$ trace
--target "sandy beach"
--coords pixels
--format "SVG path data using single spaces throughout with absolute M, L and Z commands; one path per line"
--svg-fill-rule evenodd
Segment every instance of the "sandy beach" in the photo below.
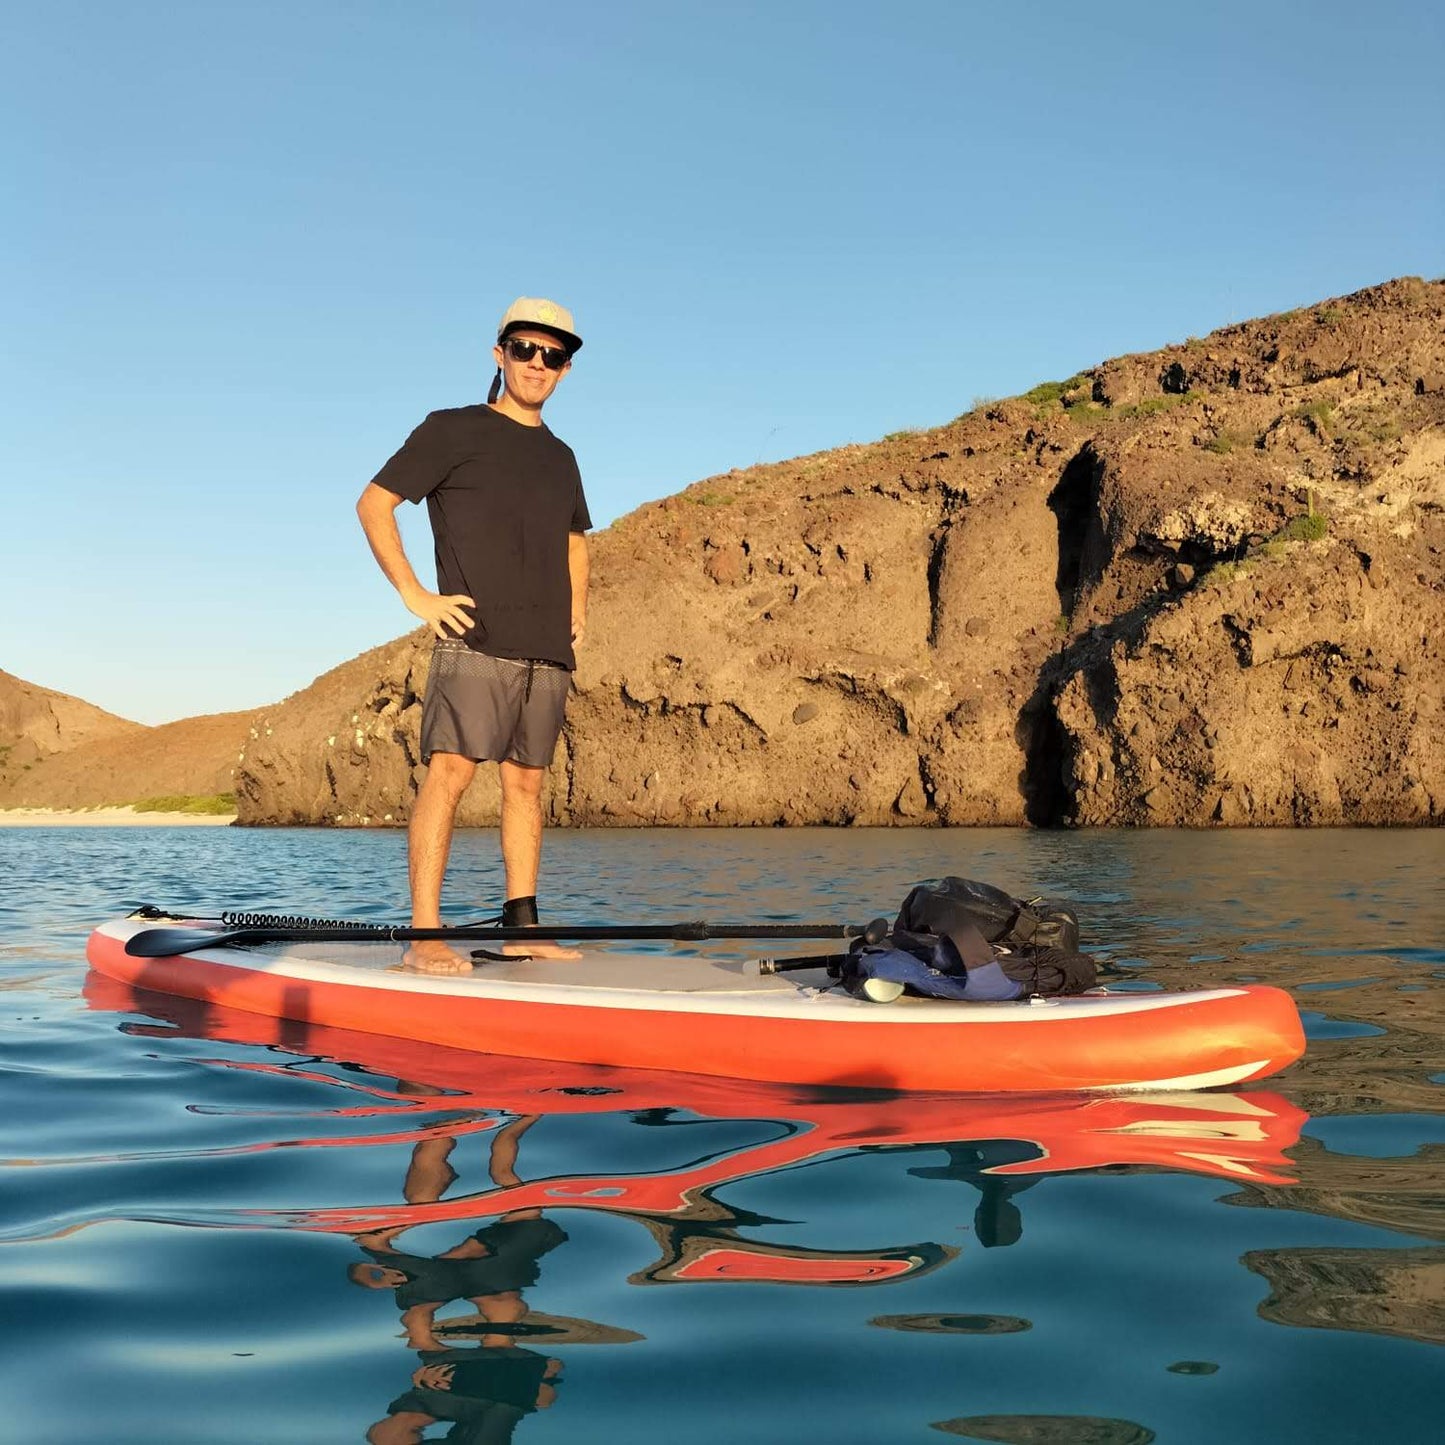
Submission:
M 226 826 L 235 822 L 235 814 L 204 814 L 173 812 L 138 812 L 129 805 L 78 810 L 32 808 L 0 809 L 0 827 L 97 826 Z

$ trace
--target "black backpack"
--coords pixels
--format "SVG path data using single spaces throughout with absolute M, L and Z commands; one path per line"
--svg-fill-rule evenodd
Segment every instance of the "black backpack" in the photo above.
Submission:
M 1093 986 L 1097 975 L 1093 960 L 1079 952 L 1078 915 L 1064 903 L 1040 898 L 1022 901 L 991 885 L 953 875 L 916 884 L 903 901 L 890 938 L 893 946 L 928 960 L 940 938 L 950 940 L 967 970 L 993 962 L 1032 995 L 1078 994 Z

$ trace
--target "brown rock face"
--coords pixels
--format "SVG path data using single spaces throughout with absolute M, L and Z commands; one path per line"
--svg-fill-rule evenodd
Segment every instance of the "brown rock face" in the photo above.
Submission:
M 31 693 L 44 695 L 52 716 L 79 718 L 81 727 L 61 729 L 59 747 L 40 751 L 23 731 L 13 744 L 12 720 L 0 721 L 0 750 L 8 764 L 0 770 L 0 807 L 82 808 L 133 803 L 162 796 L 214 796 L 231 792 L 240 746 L 252 716 L 247 713 L 209 715 L 152 727 L 116 719 L 74 699 L 23 684 Z
M 0 796 L 24 779 L 24 775 L 50 756 L 93 741 L 137 736 L 145 732 L 144 725 L 117 717 L 79 699 L 29 682 L 0 670 Z
M 114 716 L 80 700 L 0 673 L 0 807 L 74 808 L 137 802 L 163 795 L 214 795 L 231 792 L 231 775 L 249 715 L 235 714 L 196 718 L 152 728 Z
M 1151 354 L 1115 359 L 1082 378 L 967 414 L 936 430 L 715 477 L 634 513 L 595 538 L 589 632 L 549 793 L 552 821 L 579 824 L 1078 824 L 1179 826 L 1440 822 L 1445 813 L 1441 702 L 1445 689 L 1445 392 L 1445 284 L 1407 279 Z M 420 777 L 416 742 L 429 643 L 420 632 L 347 663 L 257 721 L 236 775 L 244 822 L 401 823 Z M 496 784 L 484 769 L 462 821 L 495 820 Z

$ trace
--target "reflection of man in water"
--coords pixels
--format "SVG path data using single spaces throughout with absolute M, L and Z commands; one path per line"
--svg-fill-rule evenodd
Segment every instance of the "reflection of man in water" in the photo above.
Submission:
M 416 1445 L 427 1426 L 441 1419 L 458 1422 L 444 1439 L 459 1445 L 486 1445 L 509 1440 L 517 1422 L 526 1414 L 552 1404 L 562 1362 L 513 1345 L 511 1327 L 521 1323 L 529 1311 L 520 1291 L 539 1279 L 539 1258 L 566 1240 L 566 1233 L 537 1209 L 511 1211 L 438 1256 L 415 1255 L 395 1248 L 395 1239 L 408 1225 L 370 1232 L 355 1237 L 371 1261 L 351 1265 L 348 1277 L 366 1289 L 393 1289 L 410 1346 L 422 1353 L 423 1365 L 412 1375 L 413 1389 L 388 1405 L 388 1418 L 374 1425 L 366 1438 L 374 1445 Z M 445 1135 L 416 1145 L 403 1192 L 409 1204 L 437 1202 L 456 1177 L 448 1161 L 456 1139 Z M 435 1316 L 443 1304 L 467 1298 L 491 1329 L 481 1335 L 478 1349 L 450 1349 L 438 1338 Z M 489 1164 L 490 1177 L 501 1188 L 520 1184 L 515 1168 L 518 1140 L 537 1120 L 535 1115 L 512 1120 L 493 1136 Z
M 441 1305 L 456 1299 L 468 1299 L 487 1322 L 504 1326 L 521 1322 L 528 1311 L 520 1290 L 537 1282 L 540 1257 L 567 1239 L 564 1230 L 534 1210 L 506 1215 L 438 1256 L 413 1255 L 393 1248 L 390 1240 L 399 1230 L 380 1231 L 357 1239 L 374 1262 L 351 1265 L 350 1278 L 367 1289 L 392 1288 L 411 1347 L 422 1350 L 442 1348 L 434 1332 L 434 1318 Z M 510 1331 L 498 1331 L 501 1341 L 510 1340 Z
M 1010 1196 L 1023 1192 L 1039 1182 L 1037 1178 L 995 1174 L 988 1172 L 1001 1166 L 1038 1159 L 1042 1155 L 1037 1145 L 1025 1141 L 990 1140 L 974 1144 L 960 1143 L 944 1146 L 949 1160 L 947 1166 L 914 1168 L 907 1172 L 914 1177 L 958 1180 L 972 1185 L 981 1193 L 974 1217 L 975 1236 L 984 1247 L 1008 1246 L 1018 1242 L 1022 1234 L 1022 1217 Z
M 470 1351 L 454 1350 L 425 1356 L 426 1361 L 412 1376 L 413 1388 L 387 1405 L 388 1417 L 372 1426 L 365 1436 L 370 1445 L 421 1445 L 424 1430 L 441 1420 L 455 1422 L 443 1439 L 451 1445 L 502 1445 L 512 1439 L 516 1424 L 528 1414 L 548 1407 L 555 1398 L 561 1362 L 509 1344 Z
M 436 1257 L 415 1255 L 396 1249 L 393 1241 L 408 1225 L 357 1235 L 356 1239 L 373 1263 L 356 1262 L 348 1272 L 352 1281 L 368 1289 L 393 1288 L 411 1346 L 422 1351 L 442 1348 L 434 1333 L 434 1318 L 440 1306 L 454 1299 L 468 1299 L 487 1321 L 503 1325 L 519 1323 L 528 1311 L 519 1291 L 538 1281 L 540 1257 L 566 1240 L 565 1232 L 536 1208 L 509 1212 Z M 448 1161 L 456 1138 L 447 1136 L 422 1141 L 414 1149 L 403 1195 L 412 1204 L 437 1202 L 456 1177 Z M 530 1114 L 507 1123 L 492 1138 L 488 1173 L 500 1188 L 520 1184 L 515 1167 L 519 1140 L 538 1118 Z

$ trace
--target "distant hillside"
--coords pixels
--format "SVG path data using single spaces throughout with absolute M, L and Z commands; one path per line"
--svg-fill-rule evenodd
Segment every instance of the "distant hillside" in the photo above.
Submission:
M 929 429 L 712 478 L 635 512 L 593 539 L 593 600 L 566 735 L 551 773 L 552 819 L 577 824 L 1052 824 L 1188 826 L 1441 823 L 1445 798 L 1445 283 L 1408 278 L 1103 364 Z M 241 822 L 399 823 L 405 819 L 420 774 L 416 739 L 430 643 L 417 632 L 345 665 L 273 710 L 237 772 Z M 496 817 L 495 787 L 484 777 L 466 804 L 468 822 Z
M 233 771 L 256 714 L 248 712 L 208 716 L 152 727 L 117 718 L 85 702 L 0 672 L 0 807 L 74 808 L 138 802 L 161 796 L 211 796 L 233 792 Z
M 0 669 L 0 785 L 43 758 L 91 741 L 136 735 L 145 731 L 143 725 L 115 716 L 77 698 L 28 682 Z

